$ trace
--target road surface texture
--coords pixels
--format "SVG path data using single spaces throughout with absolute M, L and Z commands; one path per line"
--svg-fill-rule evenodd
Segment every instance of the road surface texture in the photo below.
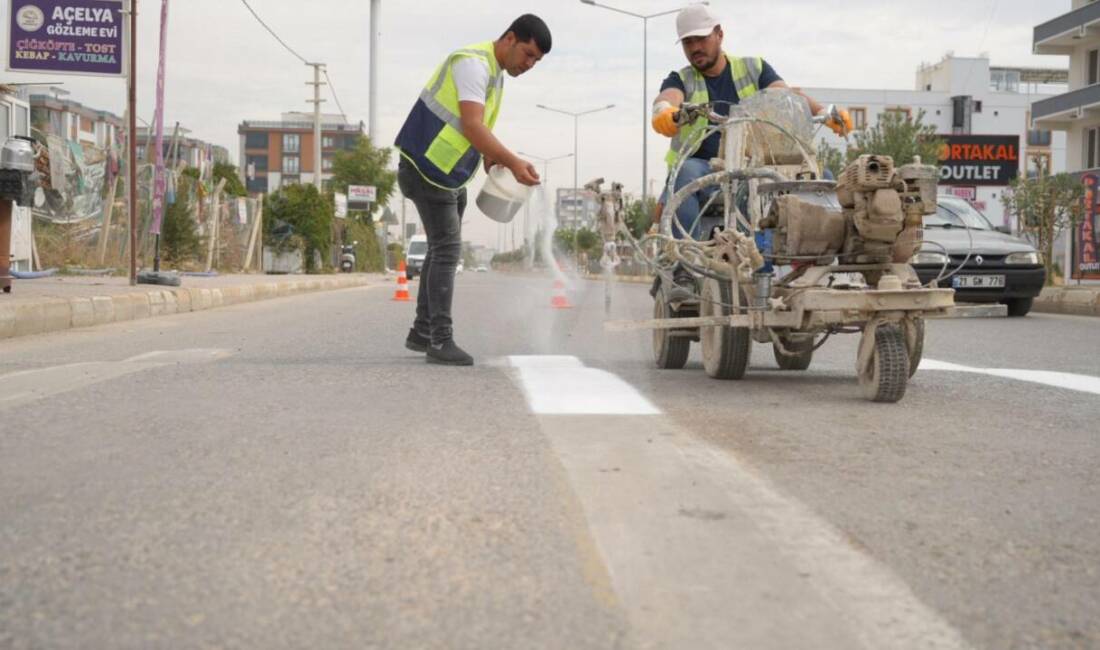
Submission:
M 1100 331 L 1093 318 L 1052 315 L 929 323 L 924 364 L 900 404 L 864 402 L 854 378 L 856 337 L 837 337 L 820 350 L 808 372 L 777 371 L 770 348 L 757 345 L 747 379 L 724 383 L 705 377 L 696 349 L 685 371 L 658 371 L 652 365 L 649 333 L 606 333 L 602 284 L 574 282 L 571 310 L 551 310 L 549 280 L 489 273 L 459 276 L 456 306 L 457 339 L 479 360 L 474 368 L 433 367 L 402 347 L 413 304 L 390 301 L 390 288 L 350 289 L 3 342 L 0 351 L 0 648 L 860 648 L 1095 648 L 1100 646 Z M 652 305 L 643 285 L 618 285 L 614 291 L 611 318 L 648 318 Z

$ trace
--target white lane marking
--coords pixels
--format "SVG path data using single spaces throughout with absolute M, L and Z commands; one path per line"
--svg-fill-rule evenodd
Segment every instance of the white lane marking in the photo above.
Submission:
M 1071 373 L 1035 370 L 978 368 L 930 359 L 923 359 L 920 365 L 920 370 L 932 370 L 981 374 L 1040 384 L 1082 392 L 1100 395 L 1100 377 Z
M 0 386 L 8 396 L 0 400 L 0 409 L 13 407 L 149 369 L 181 364 L 207 363 L 232 355 L 232 351 L 219 349 L 186 349 L 182 350 L 155 351 L 139 355 L 120 361 L 85 362 L 14 372 L 0 376 Z
M 772 483 L 734 456 L 695 438 L 667 417 L 540 417 L 540 423 L 567 472 L 619 599 L 643 647 L 707 649 L 714 648 L 864 650 L 961 650 L 969 647 L 960 634 L 914 594 L 908 585 L 887 567 L 853 545 L 850 539 L 804 504 L 781 493 Z
M 599 369 L 587 368 L 577 357 L 563 356 L 513 356 L 508 358 L 511 366 L 517 369 L 531 412 L 540 415 L 657 415 L 661 412 L 636 390 L 614 374 Z

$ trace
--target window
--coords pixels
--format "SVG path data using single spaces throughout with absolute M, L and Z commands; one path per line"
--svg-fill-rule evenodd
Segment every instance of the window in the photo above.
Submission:
M 285 174 L 300 174 L 300 158 L 297 156 L 283 156 L 282 172 Z
M 269 143 L 268 134 L 263 132 L 247 132 L 245 138 L 246 140 L 245 145 L 245 149 L 268 149 Z
M 247 190 L 251 193 L 266 193 L 268 190 L 268 178 L 265 176 L 247 180 Z
M 11 134 L 10 126 L 11 124 L 11 104 L 0 104 L 0 143 L 4 142 Z
M 1100 50 L 1095 49 L 1086 52 L 1086 85 L 1093 85 L 1100 82 Z
M 246 157 L 246 166 L 253 166 L 254 170 L 257 174 L 268 171 L 268 156 L 264 155 L 250 155 Z
M 973 113 L 982 113 L 983 103 L 980 99 L 973 102 Z
M 333 159 L 328 157 L 322 157 L 322 172 L 331 172 L 333 167 Z
M 854 130 L 861 130 L 865 129 L 867 125 L 866 114 L 866 109 L 861 107 L 851 107 L 849 111 L 853 124 Z
M 335 147 L 335 138 L 331 136 L 323 136 L 322 140 L 322 144 L 323 148 L 330 149 Z
M 1084 169 L 1092 169 L 1097 167 L 1098 158 L 1097 153 L 1097 146 L 1100 139 L 1100 129 L 1096 128 L 1091 128 L 1086 130 L 1086 134 L 1084 146 L 1085 148 L 1083 159 Z
M 1029 147 L 1050 147 L 1052 143 L 1052 132 L 1048 130 L 1032 129 L 1027 132 L 1027 143 Z
M 88 118 L 81 116 L 79 119 L 79 127 L 82 132 L 93 132 L 94 128 L 94 124 L 92 120 Z
M 28 107 L 19 106 L 15 106 L 15 135 L 30 136 L 29 111 Z
M 884 115 L 896 115 L 905 121 L 911 120 L 911 109 L 907 107 L 892 107 L 884 109 Z
M 285 153 L 296 153 L 300 152 L 300 135 L 296 134 L 284 134 L 283 137 L 282 148 Z

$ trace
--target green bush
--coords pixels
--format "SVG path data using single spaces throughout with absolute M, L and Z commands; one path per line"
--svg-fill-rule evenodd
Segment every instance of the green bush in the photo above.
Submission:
M 265 244 L 279 251 L 298 249 L 302 251 L 307 274 L 324 271 L 330 258 L 334 206 L 321 195 L 313 185 L 292 184 L 265 197 L 264 215 Z M 277 237 L 273 232 L 283 226 L 290 226 L 290 237 Z M 320 255 L 322 269 L 315 268 L 315 253 Z
M 164 262 L 168 265 L 179 267 L 187 266 L 189 262 L 198 261 L 204 251 L 204 238 L 199 234 L 196 222 L 193 217 L 193 203 L 196 199 L 194 195 L 197 181 L 185 173 L 178 181 L 175 202 L 165 208 L 161 229 L 161 255 Z

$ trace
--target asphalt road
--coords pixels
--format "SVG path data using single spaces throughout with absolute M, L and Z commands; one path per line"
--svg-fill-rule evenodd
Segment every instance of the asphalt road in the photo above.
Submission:
M 923 368 L 899 405 L 862 401 L 854 377 L 855 337 L 838 337 L 819 351 L 809 372 L 780 372 L 762 345 L 744 382 L 707 379 L 696 351 L 682 372 L 653 369 L 647 333 L 605 333 L 602 284 L 578 281 L 569 294 L 577 308 L 551 311 L 546 279 L 467 273 L 457 281 L 457 340 L 478 358 L 475 368 L 432 367 L 402 346 L 413 308 L 380 288 L 325 293 L 4 342 L 0 359 L 0 648 L 1097 648 L 1100 644 L 1100 333 L 1096 319 L 1049 316 L 930 322 Z M 612 302 L 612 318 L 647 318 L 652 305 L 642 285 L 618 285 Z

